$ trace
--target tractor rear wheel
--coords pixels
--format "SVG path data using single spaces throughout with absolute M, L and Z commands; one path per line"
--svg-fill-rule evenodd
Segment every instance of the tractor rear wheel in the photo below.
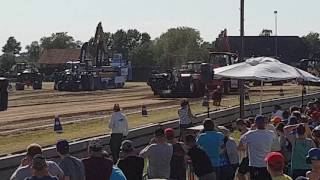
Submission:
M 17 82 L 15 86 L 15 87 L 17 91 L 22 90 L 24 90 L 24 83 Z

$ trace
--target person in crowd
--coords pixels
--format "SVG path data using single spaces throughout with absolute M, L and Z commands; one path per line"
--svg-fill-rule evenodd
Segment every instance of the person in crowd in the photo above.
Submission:
M 280 152 L 281 150 L 280 142 L 278 134 L 274 124 L 272 123 L 267 123 L 266 128 L 268 130 L 272 131 L 274 134 L 275 139 L 274 140 L 272 146 L 271 151 L 275 151 Z M 282 121 L 278 119 L 277 121 L 279 122 Z M 273 118 L 275 118 L 279 117 L 277 116 L 275 117 Z
M 312 131 L 312 139 L 314 142 L 316 147 L 319 148 L 320 148 L 320 126 L 316 126 Z
M 287 124 L 290 116 L 290 114 L 288 110 L 284 110 L 286 111 L 283 111 L 282 116 L 282 122 L 285 124 Z
M 110 178 L 110 180 L 127 180 L 127 179 L 122 170 L 116 166 L 114 165 L 112 168 L 112 172 Z
M 271 118 L 273 118 L 277 116 L 281 118 L 282 120 L 283 110 L 282 112 L 282 107 L 279 105 L 275 105 L 274 108 L 274 110 L 273 110 Z
M 198 138 L 196 142 L 208 155 L 214 168 L 216 174 L 216 178 L 220 180 L 220 170 L 221 166 L 220 159 L 220 155 L 222 151 L 224 143 L 224 135 L 220 132 L 216 131 L 215 128 L 213 121 L 209 118 L 204 119 L 203 127 L 204 125 L 203 133 L 199 134 Z
M 285 159 L 285 164 L 288 164 L 290 162 L 291 158 L 291 150 L 292 150 L 290 146 L 289 148 L 289 144 L 291 145 L 288 141 L 286 137 L 285 138 L 284 130 L 285 124 L 281 122 L 276 128 L 279 138 L 279 140 L 281 149 L 280 153 L 281 152 Z M 288 168 L 287 166 L 285 172 L 288 172 Z
M 306 177 L 310 179 L 311 180 L 319 180 L 320 178 L 320 149 L 318 148 L 313 148 L 309 150 L 307 157 L 307 161 L 310 165 L 311 164 L 312 169 L 306 173 Z
M 109 128 L 110 128 L 112 132 L 111 133 L 110 143 L 110 147 L 114 164 L 116 164 L 118 160 L 119 156 L 120 148 L 123 138 L 127 136 L 129 131 L 128 128 L 128 121 L 126 116 L 122 113 L 121 113 L 119 104 L 115 104 L 113 110 L 114 111 L 111 116 L 111 119 L 109 123 Z
M 186 178 L 186 170 L 185 159 L 186 153 L 183 146 L 184 145 L 182 142 L 178 142 L 175 136 L 174 130 L 172 128 L 169 128 L 165 129 L 165 135 L 168 143 L 172 145 L 173 147 L 173 153 L 170 164 L 170 179 L 181 180 L 185 180 Z
M 291 114 L 291 116 L 293 116 L 297 118 L 298 123 L 302 123 L 301 119 L 301 115 L 302 116 L 300 111 L 293 111 Z
M 294 125 L 298 124 L 298 120 L 297 117 L 293 116 L 290 116 L 288 120 L 287 126 L 288 125 Z
M 230 130 L 223 126 L 218 126 L 219 131 L 223 133 L 224 135 L 224 141 L 223 150 L 220 156 L 220 164 L 221 168 L 220 173 L 224 175 L 219 177 L 222 180 L 233 180 L 235 176 L 236 171 L 239 165 L 239 156 L 237 148 L 237 144 L 233 138 L 231 137 L 230 136 Z
M 239 180 L 246 180 L 246 174 L 250 173 L 249 172 L 249 159 L 247 153 L 247 151 L 242 151 L 243 153 L 242 157 L 243 157 L 241 161 L 236 175 Z M 249 121 L 245 121 L 244 119 L 238 119 L 236 122 L 236 126 L 241 135 L 245 134 L 246 133 L 250 130 L 251 125 Z
M 105 155 L 102 149 L 101 141 L 98 139 L 94 139 L 89 143 L 88 150 L 88 155 L 90 155 L 86 158 L 82 159 L 83 164 L 84 164 L 86 180 L 95 180 L 100 179 L 109 180 L 112 172 L 113 163 L 111 159 L 105 158 Z
M 320 125 L 320 112 L 318 111 L 316 111 L 312 113 L 311 116 L 311 121 L 310 125 L 313 127 L 315 127 L 319 125 Z
M 292 146 L 291 165 L 292 178 L 294 179 L 300 176 L 305 176 L 306 172 L 310 170 L 311 169 L 310 165 L 306 163 L 306 157 L 308 153 L 309 150 L 313 147 L 315 147 L 314 143 L 311 139 L 307 138 L 308 134 L 312 135 L 311 134 L 309 127 L 307 124 L 299 124 L 295 125 L 291 125 L 284 127 L 284 133 L 287 138 L 290 142 Z M 297 133 L 292 133 L 292 132 L 296 132 Z
M 216 180 L 216 178 L 213 167 L 209 158 L 206 152 L 203 150 L 196 144 L 195 137 L 191 135 L 188 135 L 187 134 L 185 143 L 186 143 L 188 150 L 187 155 L 190 160 L 191 160 L 191 164 L 195 173 L 199 180 Z
M 47 163 L 45 159 L 46 158 L 41 155 L 42 154 L 38 154 L 34 156 L 32 162 L 32 176 L 30 177 L 25 178 L 25 180 L 58 180 L 58 178 L 49 175 L 48 167 Z
M 160 178 L 169 179 L 170 175 L 170 164 L 173 152 L 173 148 L 171 144 L 168 144 L 165 137 L 164 131 L 161 127 L 155 131 L 154 137 L 155 136 L 151 143 L 151 144 L 146 147 L 140 152 L 140 156 L 148 159 L 148 166 L 147 171 L 148 177 L 149 179 L 156 178 Z
M 301 111 L 301 108 L 299 106 L 295 105 L 291 106 L 289 109 L 289 113 L 291 114 L 295 111 Z
M 238 149 L 241 150 L 248 150 L 249 162 L 250 179 L 253 180 L 269 180 L 271 179 L 270 175 L 267 170 L 267 165 L 264 159 L 269 152 L 271 152 L 272 145 L 276 137 L 275 136 L 273 132 L 266 129 L 266 124 L 265 117 L 260 115 L 258 115 L 255 119 L 255 124 L 256 128 L 257 129 L 248 131 L 248 132 L 241 136 L 239 146 L 238 144 Z
M 22 160 L 20 165 L 17 169 L 12 175 L 10 179 L 11 180 L 23 180 L 28 177 L 31 177 L 32 175 L 32 165 L 33 159 L 36 155 L 41 154 L 42 154 L 42 149 L 40 145 L 36 144 L 30 144 L 27 148 L 27 153 L 25 158 L 23 159 Z M 64 176 L 63 172 L 59 166 L 58 165 L 58 164 L 52 161 L 46 161 L 47 167 L 50 174 L 50 175 L 55 176 L 59 178 L 59 180 L 64 180 Z
M 271 152 L 269 153 L 268 153 L 265 159 L 265 160 L 267 163 L 267 169 L 269 173 L 271 176 L 272 180 L 292 180 L 292 178 L 285 174 L 284 175 L 285 160 L 284 156 L 281 153 L 277 152 Z
M 191 111 L 190 105 L 188 100 L 184 98 L 184 99 L 181 100 L 180 106 L 181 106 L 178 111 L 179 118 L 180 134 L 180 140 L 183 141 L 186 134 L 186 129 L 192 126 L 192 120 L 194 117 Z
M 144 159 L 141 157 L 139 157 L 135 149 L 134 150 L 133 142 L 129 140 L 126 140 L 122 142 L 120 154 L 120 158 L 118 164 L 117 164 L 119 168 L 123 171 L 124 175 L 126 176 L 128 180 L 142 180 L 143 176 L 144 164 Z
M 81 160 L 75 157 L 70 155 L 69 148 L 69 144 L 67 140 L 59 140 L 56 145 L 56 148 L 57 152 L 61 159 L 59 165 L 60 167 L 63 171 L 65 176 L 65 180 L 85 180 L 85 175 L 84 166 Z

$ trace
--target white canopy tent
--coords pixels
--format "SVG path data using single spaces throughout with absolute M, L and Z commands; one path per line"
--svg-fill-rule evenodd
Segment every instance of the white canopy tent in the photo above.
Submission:
M 252 58 L 248 59 L 244 62 L 239 63 L 214 69 L 215 78 L 227 77 L 233 79 L 252 80 L 256 80 L 261 81 L 260 105 L 260 115 L 262 112 L 262 102 L 263 82 L 268 82 L 285 80 L 296 79 L 300 79 L 306 81 L 320 82 L 320 79 L 309 73 L 297 68 L 283 63 L 276 59 L 268 57 L 258 57 L 256 58 Z

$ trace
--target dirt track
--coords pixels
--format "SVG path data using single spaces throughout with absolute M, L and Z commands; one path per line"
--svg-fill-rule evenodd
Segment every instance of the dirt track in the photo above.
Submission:
M 52 124 L 52 118 L 56 115 L 60 115 L 64 117 L 86 115 L 89 113 L 94 114 L 103 112 L 111 109 L 114 103 L 119 103 L 124 108 L 141 106 L 143 104 L 165 104 L 176 100 L 163 100 L 153 97 L 152 91 L 150 89 L 145 83 L 129 83 L 122 89 L 113 89 L 101 91 L 87 92 L 60 92 L 52 90 L 52 84 L 48 84 L 44 85 L 44 89 L 42 90 L 35 91 L 31 89 L 27 89 L 24 91 L 15 91 L 9 92 L 9 107 L 7 111 L 0 113 L 0 130 L 10 130 L 18 128 L 28 127 L 37 125 Z

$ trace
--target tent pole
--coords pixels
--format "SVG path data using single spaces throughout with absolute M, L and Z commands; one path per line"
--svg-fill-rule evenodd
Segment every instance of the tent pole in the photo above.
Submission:
M 263 80 L 261 80 L 260 94 L 260 111 L 259 112 L 261 116 L 262 114 L 262 101 L 263 87 Z
M 243 62 L 244 52 L 244 0 L 240 0 L 240 29 L 241 45 L 241 49 L 238 57 L 240 62 Z M 239 88 L 240 92 L 239 95 L 240 93 L 239 105 L 240 103 L 240 117 L 243 118 L 244 118 L 244 105 L 245 101 L 244 84 L 244 79 L 243 81 L 242 79 L 238 81 Z

